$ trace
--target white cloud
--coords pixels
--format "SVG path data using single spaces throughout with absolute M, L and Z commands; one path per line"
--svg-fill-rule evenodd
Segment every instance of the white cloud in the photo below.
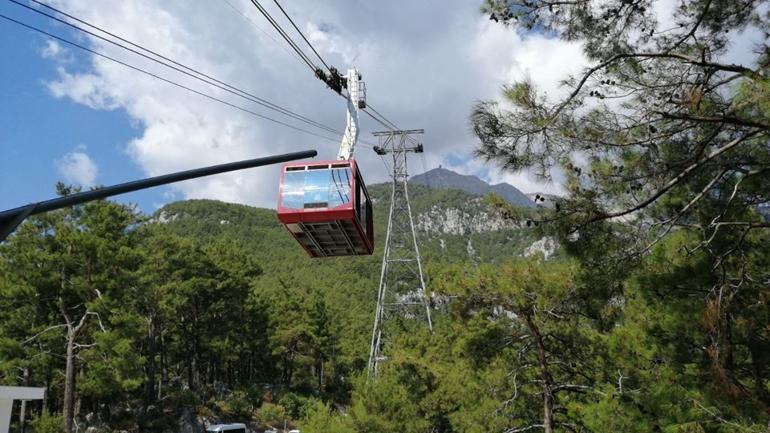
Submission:
M 764 32 L 752 24 L 750 24 L 744 28 L 730 31 L 728 35 L 729 43 L 726 49 L 718 59 L 719 62 L 741 64 L 750 67 L 754 67 L 758 56 L 756 52 L 758 45 L 766 39 Z M 658 22 L 658 29 L 663 30 L 678 29 L 680 24 L 677 24 L 676 15 L 680 2 L 671 0 L 655 1 L 652 6 Z M 763 3 L 758 6 L 757 13 L 761 15 L 766 14 L 770 9 L 770 5 Z
M 71 65 L 76 59 L 71 50 L 65 45 L 54 39 L 47 39 L 44 46 L 39 51 L 41 57 L 52 61 L 58 65 Z
M 94 109 L 107 110 L 117 109 L 120 105 L 115 101 L 106 79 L 98 74 L 82 73 L 84 74 L 70 74 L 64 67 L 60 66 L 57 70 L 60 80 L 47 83 L 47 86 L 52 95 L 58 98 L 68 97 L 74 101 Z
M 54 163 L 59 173 L 67 182 L 86 187 L 93 186 L 98 174 L 98 168 L 96 164 L 85 151 L 85 146 L 77 146 L 75 151 L 66 154 L 62 157 L 54 161 Z
M 63 49 L 59 43 L 54 40 L 50 39 L 46 41 L 46 45 L 42 49 L 40 53 L 43 58 L 49 59 L 57 57 L 58 55 L 62 53 Z
M 524 38 L 479 14 L 480 0 L 366 2 L 357 0 L 285 2 L 286 9 L 328 62 L 342 70 L 357 65 L 366 82 L 369 102 L 402 128 L 424 128 L 425 158 L 429 169 L 453 159 L 467 160 L 478 142 L 470 128 L 469 113 L 475 101 L 499 97 L 501 85 L 528 77 L 552 98 L 565 91 L 558 82 L 586 64 L 579 45 L 539 36 Z M 185 0 L 147 0 L 95 2 L 87 0 L 51 0 L 52 4 L 126 38 L 264 98 L 342 131 L 345 123 L 345 102 L 324 87 L 301 62 L 273 40 L 282 40 L 247 0 L 229 0 L 262 28 L 257 29 L 222 1 L 192 2 Z M 60 69 L 58 80 L 48 84 L 53 96 L 68 98 L 96 109 L 125 109 L 140 133 L 125 146 L 125 152 L 150 176 L 189 168 L 309 148 L 319 149 L 319 158 L 335 158 L 338 142 L 328 142 L 256 118 L 96 57 L 85 71 Z M 204 197 L 273 207 L 277 193 L 278 167 L 267 167 L 176 184 L 173 190 L 185 197 Z M 196 89 L 275 118 L 286 118 L 92 38 L 89 43 L 96 49 Z M 369 183 L 388 180 L 386 170 L 379 158 L 362 143 L 355 153 Z M 492 181 L 508 181 L 526 191 L 558 191 L 558 186 L 540 185 L 526 173 L 499 173 L 495 167 L 487 166 Z M 382 128 L 364 115 L 361 139 L 376 141 L 369 133 Z M 458 170 L 472 173 L 481 162 L 471 160 Z M 422 170 L 420 161 L 409 162 L 415 173 Z M 311 54 L 299 37 L 291 32 L 297 42 Z M 266 4 L 277 18 L 281 12 Z

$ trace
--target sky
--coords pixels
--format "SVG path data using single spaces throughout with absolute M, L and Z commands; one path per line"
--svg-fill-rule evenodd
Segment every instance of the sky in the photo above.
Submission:
M 320 159 L 335 159 L 340 137 L 326 133 L 331 141 L 293 130 L 218 103 L 7 22 L 0 19 L 0 51 L 4 54 L 0 76 L 0 210 L 53 197 L 57 181 L 83 186 L 106 185 L 208 165 L 306 149 L 318 149 Z M 344 0 L 281 2 L 325 60 L 343 71 L 355 65 L 363 75 L 369 103 L 402 129 L 424 128 L 425 154 L 409 161 L 411 175 L 442 165 L 464 174 L 474 174 L 492 183 L 508 182 L 525 192 L 562 192 L 558 183 L 542 184 L 525 172 L 510 173 L 472 157 L 477 141 L 470 128 L 469 114 L 476 101 L 498 98 L 503 85 L 527 77 L 554 99 L 568 90 L 558 84 L 566 75 L 578 73 L 587 63 L 578 44 L 535 33 L 523 35 L 493 22 L 480 13 L 481 0 L 386 1 Z M 345 127 L 346 102 L 324 86 L 293 54 L 248 0 L 48 0 L 51 5 L 191 67 L 340 131 Z M 274 208 L 278 187 L 279 165 L 214 176 L 120 196 L 118 201 L 134 203 L 149 213 L 166 203 L 187 198 L 207 198 Z M 0 13 L 42 28 L 153 73 L 269 117 L 308 128 L 302 124 L 51 21 L 10 2 L 0 2 Z M 370 147 L 360 142 L 355 154 L 368 184 L 387 181 L 387 168 Z M 360 140 L 376 142 L 371 132 L 382 128 L 364 115 Z M 276 18 L 281 15 L 272 1 L 261 1 Z M 659 1 L 662 12 L 676 0 Z

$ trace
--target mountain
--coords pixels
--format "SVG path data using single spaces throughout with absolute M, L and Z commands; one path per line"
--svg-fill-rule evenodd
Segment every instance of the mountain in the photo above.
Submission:
M 447 169 L 439 167 L 418 175 L 413 176 L 410 180 L 411 183 L 425 185 L 435 189 L 457 189 L 475 196 L 482 196 L 490 193 L 494 193 L 500 196 L 511 204 L 526 207 L 536 207 L 535 203 L 519 190 L 510 184 L 502 183 L 491 185 L 477 177 L 472 175 L 463 175 Z
M 466 260 L 496 262 L 502 261 L 509 257 L 524 255 L 525 250 L 536 240 L 532 231 L 502 217 L 487 204 L 483 196 L 452 188 L 433 188 L 417 183 L 411 183 L 409 191 L 411 208 L 421 250 L 424 256 L 444 261 Z M 375 220 L 383 231 L 380 239 L 384 239 L 391 188 L 389 184 L 376 184 L 368 187 L 375 206 L 375 215 L 381 218 Z
M 481 195 L 467 193 L 458 189 L 441 189 L 431 188 L 417 183 L 410 186 L 410 202 L 421 252 L 426 259 L 448 262 L 463 261 L 481 261 L 496 262 L 511 257 L 523 255 L 537 239 L 531 231 L 503 218 L 488 206 Z M 253 251 L 272 251 L 263 259 L 271 263 L 275 257 L 291 257 L 291 261 L 301 259 L 305 255 L 280 224 L 274 210 L 253 207 L 210 200 L 187 200 L 168 204 L 155 213 L 154 221 L 162 224 L 180 235 L 191 236 L 204 240 L 213 239 L 230 239 L 243 244 Z M 390 195 L 390 184 L 375 184 L 368 187 L 373 202 L 375 219 L 375 257 L 357 260 L 362 266 L 374 272 L 378 268 L 386 229 Z M 268 265 L 282 266 L 279 260 Z M 339 259 L 324 259 L 334 261 Z

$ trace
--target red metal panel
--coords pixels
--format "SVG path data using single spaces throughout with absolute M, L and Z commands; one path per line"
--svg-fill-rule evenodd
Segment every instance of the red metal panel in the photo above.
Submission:
M 333 208 L 321 210 L 315 209 L 285 209 L 278 212 L 278 219 L 285 224 L 291 223 L 310 222 L 329 222 L 339 220 L 350 220 L 355 219 L 355 213 L 351 206 L 342 206 Z

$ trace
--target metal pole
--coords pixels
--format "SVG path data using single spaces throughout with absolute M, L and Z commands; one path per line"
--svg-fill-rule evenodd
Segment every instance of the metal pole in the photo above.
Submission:
M 309 150 L 240 161 L 188 170 L 95 189 L 49 200 L 35 203 L 0 212 L 0 243 L 22 222 L 29 216 L 105 198 L 117 195 L 153 187 L 206 176 L 306 158 L 311 158 L 317 155 L 317 150 Z

